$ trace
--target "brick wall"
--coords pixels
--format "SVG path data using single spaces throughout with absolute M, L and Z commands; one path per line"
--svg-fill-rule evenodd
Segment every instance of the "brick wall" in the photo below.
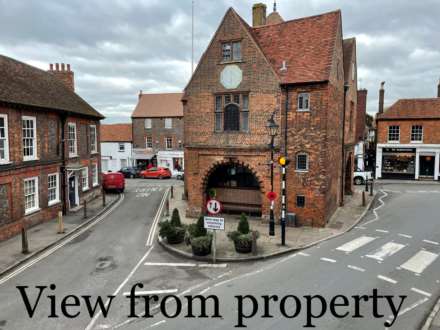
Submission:
M 357 108 L 356 129 L 356 137 L 357 141 L 363 141 L 365 136 L 366 126 L 366 114 L 367 96 L 368 92 L 366 89 L 362 89 L 357 91 Z
M 377 138 L 378 143 L 388 143 L 388 127 L 396 125 L 400 127 L 400 144 L 407 144 L 411 143 L 411 130 L 413 125 L 419 125 L 423 126 L 423 143 L 428 144 L 440 144 L 440 120 L 432 120 L 427 119 L 423 120 L 387 120 L 383 119 L 377 121 Z

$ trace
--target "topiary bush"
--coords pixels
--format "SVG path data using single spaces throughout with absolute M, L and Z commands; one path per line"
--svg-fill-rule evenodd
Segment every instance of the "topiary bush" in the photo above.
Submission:
M 178 210 L 174 208 L 171 221 L 167 220 L 159 223 L 160 231 L 159 229 L 159 234 L 162 238 L 166 238 L 169 244 L 177 244 L 182 243 L 185 239 L 186 228 L 182 224 L 180 220 L 180 216 Z
M 236 231 L 230 232 L 228 233 L 228 237 L 233 241 L 236 252 L 241 253 L 250 253 L 252 250 L 252 246 L 253 242 L 252 237 L 252 232 L 250 231 L 249 224 L 248 220 L 245 214 L 241 214 L 239 222 Z M 258 239 L 260 233 L 256 232 L 256 238 Z
M 210 254 L 211 252 L 212 236 L 210 235 L 204 235 L 206 236 L 195 237 L 191 238 L 191 246 L 193 254 L 197 256 L 205 256 Z
M 250 230 L 249 227 L 249 223 L 247 218 L 245 214 L 243 212 L 240 217 L 239 223 L 238 224 L 237 231 L 242 234 L 248 234 Z
M 174 208 L 172 214 L 171 220 L 171 224 L 176 227 L 182 227 L 182 225 L 179 212 L 177 208 Z

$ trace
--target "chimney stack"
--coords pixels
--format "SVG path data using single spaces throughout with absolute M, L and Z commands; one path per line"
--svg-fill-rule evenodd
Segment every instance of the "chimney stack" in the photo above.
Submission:
M 438 84 L 437 88 L 438 86 L 437 97 L 440 98 L 440 78 L 439 80 Z
M 378 112 L 379 114 L 383 113 L 384 107 L 384 92 L 385 94 L 384 86 L 385 82 L 381 82 L 381 85 L 379 93 L 379 107 Z
M 70 64 L 65 65 L 64 63 L 58 64 L 60 63 L 55 63 L 55 71 L 54 69 L 54 65 L 51 63 L 49 66 L 49 70 L 48 72 L 57 78 L 68 88 L 72 91 L 74 91 L 74 73 L 70 68 Z M 67 70 L 66 68 L 67 65 Z
M 140 89 L 138 97 L 139 99 L 140 100 L 142 96 L 143 91 L 141 90 Z
M 258 3 L 253 5 L 252 12 L 253 23 L 253 27 L 256 27 L 266 25 L 266 5 L 262 3 Z

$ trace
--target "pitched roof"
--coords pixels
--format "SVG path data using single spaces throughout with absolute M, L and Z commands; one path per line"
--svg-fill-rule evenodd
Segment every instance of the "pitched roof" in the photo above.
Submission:
M 45 108 L 57 111 L 65 111 L 77 114 L 101 118 L 105 118 L 103 116 L 79 96 L 68 88 L 54 76 L 47 72 L 5 56 L 0 55 L 0 101 L 16 104 L 32 106 L 40 108 Z
M 266 24 L 269 25 L 274 24 L 278 24 L 284 22 L 283 18 L 281 16 L 277 11 L 273 11 L 272 13 L 267 16 L 266 20 Z
M 251 28 L 247 26 L 275 71 L 279 76 L 282 83 L 299 83 L 325 81 L 329 79 L 337 33 L 341 19 L 341 13 L 339 10 L 319 15 L 303 18 L 282 22 L 282 23 Z M 287 70 L 283 72 L 279 70 L 282 67 L 283 61 L 286 61 Z
M 418 99 L 416 98 L 414 99 L 401 99 L 388 108 L 381 114 L 377 114 L 377 119 L 421 119 L 440 118 L 440 98 L 422 98 Z
M 126 123 L 128 124 L 100 124 L 100 142 L 132 142 L 132 124 Z
M 345 82 L 349 81 L 350 79 L 350 75 L 349 77 L 350 72 L 350 68 L 352 61 L 353 53 L 355 52 L 355 48 L 356 42 L 355 38 L 351 38 L 347 39 L 343 39 L 343 48 L 344 76 Z
M 181 100 L 184 93 L 159 93 L 157 94 L 141 94 L 139 100 L 133 113 L 131 118 L 142 118 L 165 117 L 183 117 L 183 106 Z

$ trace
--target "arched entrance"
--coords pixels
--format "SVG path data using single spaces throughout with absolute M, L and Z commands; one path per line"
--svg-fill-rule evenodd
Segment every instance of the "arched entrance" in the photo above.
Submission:
M 219 163 L 210 170 L 205 179 L 205 190 L 206 198 L 214 192 L 218 200 L 222 202 L 224 212 L 231 213 L 246 213 L 261 216 L 262 203 L 261 190 L 261 184 L 253 171 L 247 166 L 243 164 L 234 162 Z

